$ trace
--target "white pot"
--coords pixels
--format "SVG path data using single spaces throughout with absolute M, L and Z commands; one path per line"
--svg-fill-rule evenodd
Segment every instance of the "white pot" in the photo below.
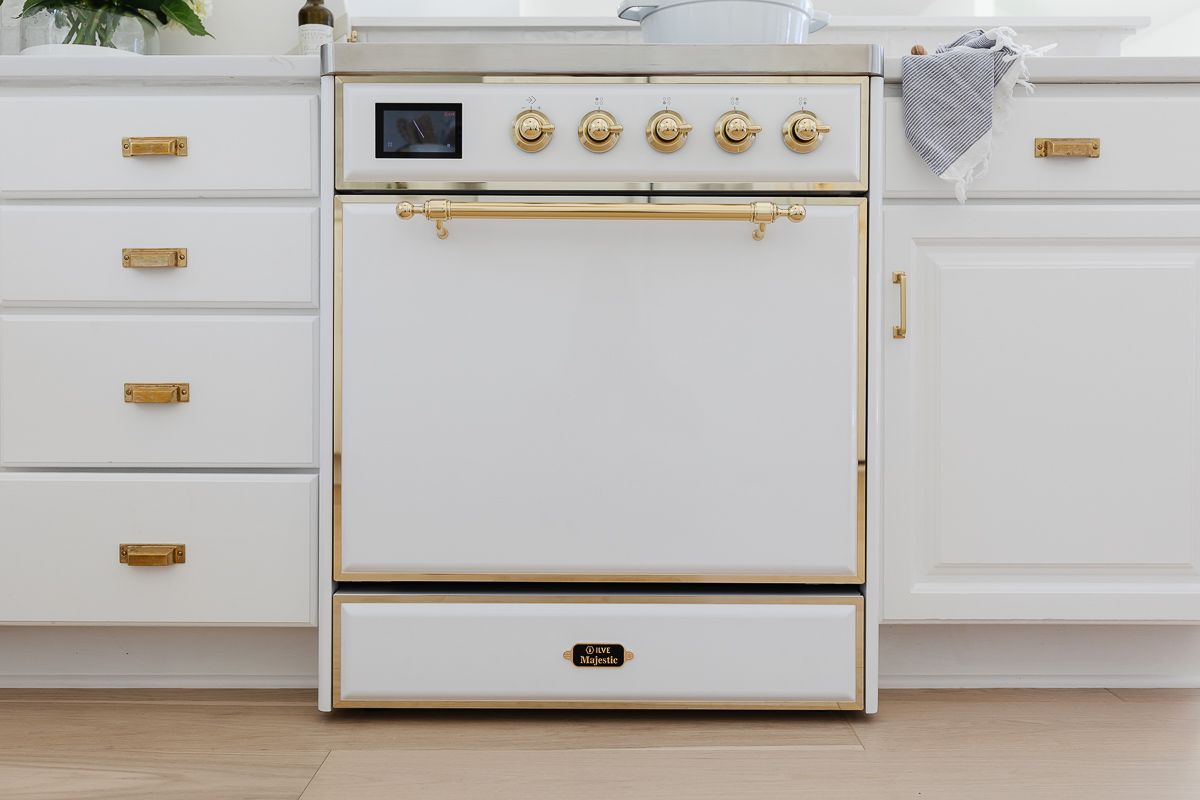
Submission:
M 812 0 L 623 0 L 618 13 L 619 18 L 640 22 L 645 43 L 737 44 L 804 44 L 809 34 L 826 26 L 830 18 L 828 13 L 813 10 Z

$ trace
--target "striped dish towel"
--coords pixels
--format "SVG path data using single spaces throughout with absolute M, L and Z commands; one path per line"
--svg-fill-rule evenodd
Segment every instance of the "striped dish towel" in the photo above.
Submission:
M 913 148 L 939 177 L 954 184 L 955 193 L 960 202 L 965 202 L 967 186 L 974 180 L 986 174 L 991 153 L 993 130 L 1007 118 L 1015 86 L 1020 85 L 1032 92 L 1026 58 L 1042 54 L 1055 45 L 1035 49 L 1015 43 L 1016 33 L 1010 28 L 1000 27 L 987 31 L 973 29 L 929 55 L 905 56 L 902 60 L 903 114 L 907 138 Z

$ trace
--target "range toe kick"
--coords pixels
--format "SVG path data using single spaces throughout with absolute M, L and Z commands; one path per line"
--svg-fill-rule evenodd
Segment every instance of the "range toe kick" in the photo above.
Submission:
M 482 592 L 456 594 L 406 593 L 366 588 L 340 591 L 334 598 L 334 705 L 339 708 L 368 707 L 795 709 L 858 710 L 863 709 L 864 598 L 854 591 L 812 592 L 799 594 L 747 593 Z

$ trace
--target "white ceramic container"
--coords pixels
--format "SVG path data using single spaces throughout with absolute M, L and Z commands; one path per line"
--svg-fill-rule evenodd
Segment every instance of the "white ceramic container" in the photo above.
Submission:
M 830 18 L 826 12 L 815 11 L 811 0 L 651 0 L 624 0 L 617 15 L 623 19 L 641 22 L 644 42 L 649 43 L 743 44 L 803 44 L 810 34 L 826 26 Z

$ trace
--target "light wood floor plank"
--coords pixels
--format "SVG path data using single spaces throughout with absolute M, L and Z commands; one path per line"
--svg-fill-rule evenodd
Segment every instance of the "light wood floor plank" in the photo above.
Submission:
M 391 748 L 412 750 L 457 749 L 694 748 L 770 746 L 793 748 L 862 748 L 844 715 L 824 713 L 651 713 L 581 712 L 340 711 L 331 715 L 318 712 L 314 706 L 296 707 L 261 704 L 247 706 L 164 703 L 118 703 L 107 696 L 101 703 L 21 701 L 0 704 L 0 749 L 153 750 L 176 752 L 256 752 Z
M 764 713 L 359 711 L 322 714 L 313 709 L 311 692 L 130 691 L 0 691 L 0 799 L 5 800 L 123 800 L 262 799 L 369 800 L 373 798 L 561 800 L 574 797 L 769 800 L 784 798 L 919 798 L 923 800 L 1197 800 L 1200 783 L 1200 693 L 1189 690 L 909 690 L 884 692 L 880 714 Z
M 303 796 L 303 800 L 380 800 L 411 797 L 426 800 L 454 800 L 483 797 L 493 800 L 557 800 L 574 797 L 637 798 L 641 800 L 777 800 L 781 798 L 967 800 L 1131 800 L 1194 800 L 1199 771 L 1149 759 L 1094 760 L 1043 753 L 1026 753 L 1020 758 L 995 758 L 987 755 L 953 758 L 938 753 L 903 754 L 730 751 L 715 758 L 707 753 L 636 751 L 427 752 L 423 754 L 370 751 L 332 751 Z
M 1142 702 L 1193 706 L 1200 705 L 1200 689 L 1113 689 L 1109 690 L 1115 697 L 1128 702 Z
M 216 754 L 174 754 L 110 751 L 102 753 L 57 750 L 43 754 L 0 752 L 0 796 L 7 800 L 237 800 L 295 800 L 305 789 L 327 755 L 322 752 L 260 755 Z

